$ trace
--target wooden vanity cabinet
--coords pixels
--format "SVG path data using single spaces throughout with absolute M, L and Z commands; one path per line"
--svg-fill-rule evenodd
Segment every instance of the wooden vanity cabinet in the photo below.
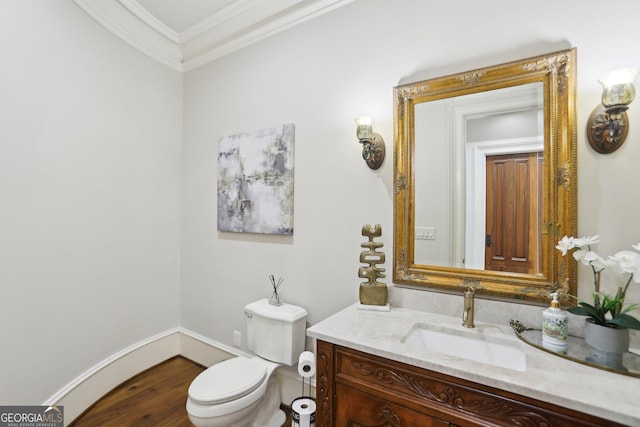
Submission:
M 381 427 L 506 426 L 575 427 L 584 426 L 599 427 L 620 425 L 600 418 L 490 387 L 350 349 L 319 340 L 317 344 L 316 409 L 316 427 Z

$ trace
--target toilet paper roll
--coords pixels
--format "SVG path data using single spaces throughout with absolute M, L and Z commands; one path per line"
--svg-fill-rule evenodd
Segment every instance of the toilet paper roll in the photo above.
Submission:
M 308 378 L 312 377 L 315 373 L 316 369 L 315 360 L 315 354 L 309 351 L 305 351 L 300 354 L 298 364 L 298 374 L 304 378 Z
M 292 417 L 293 425 L 301 427 L 309 427 L 315 424 L 315 416 L 316 406 L 315 401 L 311 398 L 296 398 L 292 403 Z

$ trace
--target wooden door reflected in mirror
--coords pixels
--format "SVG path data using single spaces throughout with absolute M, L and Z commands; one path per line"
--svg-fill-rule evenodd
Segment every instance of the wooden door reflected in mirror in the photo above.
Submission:
M 527 274 L 540 274 L 539 249 L 541 238 L 539 220 L 543 205 L 542 192 L 543 153 L 538 151 L 512 154 L 486 156 L 486 216 L 485 239 L 485 270 L 502 271 Z

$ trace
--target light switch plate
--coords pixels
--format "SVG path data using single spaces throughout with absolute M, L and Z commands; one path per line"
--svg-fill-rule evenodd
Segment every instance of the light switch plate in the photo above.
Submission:
M 418 240 L 435 240 L 435 227 L 416 227 L 415 232 L 415 239 Z

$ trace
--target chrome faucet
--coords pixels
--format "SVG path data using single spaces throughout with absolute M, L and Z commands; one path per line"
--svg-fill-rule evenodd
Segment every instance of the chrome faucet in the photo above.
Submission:
M 464 303 L 462 321 L 463 319 L 463 326 L 469 328 L 474 328 L 474 288 L 470 285 L 464 293 Z

